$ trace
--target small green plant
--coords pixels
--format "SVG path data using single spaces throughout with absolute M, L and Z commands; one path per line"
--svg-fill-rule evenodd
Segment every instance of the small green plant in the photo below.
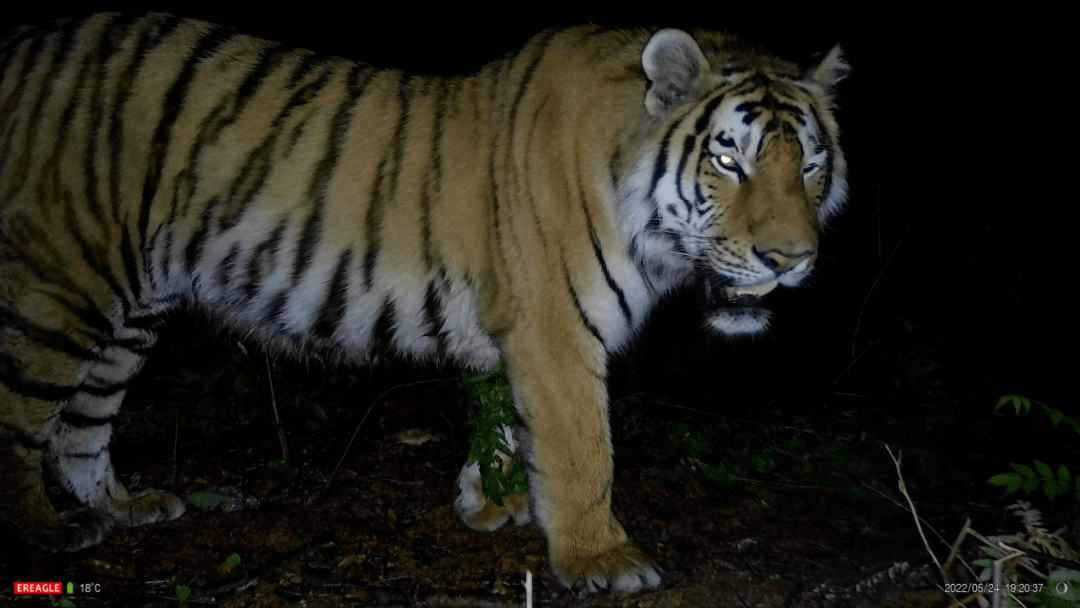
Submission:
M 1055 470 L 1049 465 L 1037 459 L 1033 459 L 1034 468 L 1019 463 L 1010 463 L 1012 471 L 995 475 L 988 480 L 991 484 L 1004 487 L 1007 494 L 1014 494 L 1021 490 L 1026 494 L 1034 492 L 1041 486 L 1046 497 L 1051 500 L 1059 496 L 1071 494 L 1080 502 L 1080 481 L 1063 463 Z M 1013 405 L 1017 414 L 1028 414 L 1034 408 L 1049 418 L 1055 428 L 1065 425 L 1080 434 L 1080 422 L 1061 411 L 1026 397 L 1015 395 L 1005 395 L 999 399 L 995 407 L 995 411 L 1007 405 Z
M 707 479 L 721 485 L 734 482 L 746 471 L 734 471 L 729 467 L 713 464 L 708 461 L 715 456 L 713 446 L 723 445 L 722 440 L 723 431 L 716 427 L 703 426 L 686 421 L 681 421 L 668 428 L 651 427 L 646 431 L 660 442 L 660 453 L 658 461 L 664 465 L 649 468 L 649 473 L 670 481 L 678 481 L 697 470 Z M 772 463 L 759 463 L 766 469 L 773 469 Z
M 295 479 L 296 475 L 296 470 L 283 459 L 276 459 L 271 461 L 267 464 L 267 468 L 272 472 L 280 477 L 283 481 L 291 481 Z
M 176 597 L 178 601 L 181 605 L 190 598 L 191 594 L 191 587 L 182 585 L 177 585 L 175 589 Z
M 827 505 L 836 523 L 845 526 L 869 524 L 882 512 L 879 502 L 886 489 L 886 471 L 880 458 L 874 456 L 875 442 L 857 440 L 861 419 L 856 417 L 842 418 L 821 416 L 798 419 L 762 409 L 750 420 L 696 418 L 677 421 L 651 420 L 644 428 L 644 436 L 656 449 L 656 457 L 649 473 L 670 481 L 683 482 L 695 478 L 703 479 L 711 486 L 724 492 L 748 494 L 771 502 L 783 495 L 785 505 L 806 499 Z M 817 489 L 811 494 L 805 491 L 809 486 Z
M 491 371 L 477 375 L 463 374 L 461 385 L 472 431 L 469 438 L 470 446 L 468 461 L 479 463 L 483 491 L 492 501 L 501 506 L 503 497 L 510 493 L 527 493 L 527 478 L 521 453 L 508 447 L 504 432 L 517 424 L 511 391 L 506 374 L 505 363 L 501 362 Z M 509 474 L 503 472 L 504 458 L 511 458 Z
M 1007 508 L 1021 520 L 1024 532 L 984 537 L 967 527 L 965 533 L 976 537 L 983 543 L 978 547 L 987 557 L 972 562 L 978 570 L 979 581 L 993 582 L 998 593 L 1005 594 L 1005 608 L 1017 608 L 1023 606 L 1044 606 L 1050 608 L 1076 607 L 1080 602 L 1080 570 L 1068 564 L 1075 564 L 1079 568 L 1078 555 L 1064 539 L 1044 528 L 1041 513 L 1025 501 L 1018 501 Z M 1048 562 L 1055 567 L 1047 566 Z

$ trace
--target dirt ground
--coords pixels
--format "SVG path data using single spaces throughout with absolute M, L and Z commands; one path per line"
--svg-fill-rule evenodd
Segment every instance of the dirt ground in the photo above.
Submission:
M 5 580 L 55 580 L 100 586 L 71 598 L 75 606 L 345 606 L 510 607 L 527 605 L 526 572 L 532 572 L 532 606 L 608 606 L 885 607 L 944 606 L 948 604 L 912 532 L 902 524 L 844 533 L 819 522 L 818 514 L 777 516 L 775 506 L 756 500 L 730 500 L 696 482 L 672 483 L 648 473 L 650 455 L 632 443 L 617 445 L 615 510 L 632 538 L 655 557 L 666 573 L 660 588 L 627 596 L 582 594 L 562 587 L 547 568 L 545 539 L 533 524 L 480 534 L 461 525 L 451 507 L 455 478 L 467 450 L 465 421 L 442 415 L 426 403 L 450 398 L 455 383 L 451 379 L 394 390 L 375 403 L 351 446 L 347 443 L 364 412 L 356 410 L 289 430 L 293 479 L 270 471 L 267 463 L 282 456 L 277 436 L 263 428 L 214 442 L 177 447 L 189 455 L 174 462 L 166 446 L 114 441 L 114 459 L 131 487 L 165 487 L 183 496 L 206 490 L 232 488 L 237 493 L 232 510 L 201 511 L 193 506 L 176 522 L 113 532 L 104 544 L 69 555 L 47 553 L 4 539 L 0 562 Z M 0 605 L 30 605 L 26 595 L 13 602 L 11 585 L 0 588 Z M 189 586 L 191 594 L 181 605 L 175 587 Z M 240 557 L 237 566 L 225 563 L 233 552 Z

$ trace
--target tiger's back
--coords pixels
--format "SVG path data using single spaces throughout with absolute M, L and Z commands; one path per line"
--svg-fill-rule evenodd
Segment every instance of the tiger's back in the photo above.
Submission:
M 610 511 L 611 456 L 604 381 L 607 356 L 625 345 L 663 293 L 688 280 L 706 280 L 719 311 L 711 323 L 730 334 L 759 330 L 767 320 L 755 299 L 778 284 L 796 284 L 810 269 L 819 225 L 843 200 L 843 168 L 828 91 L 846 68 L 837 50 L 805 77 L 793 65 L 736 51 L 723 36 L 575 28 L 541 33 L 516 52 L 465 78 L 415 76 L 267 42 L 207 23 L 161 15 L 101 14 L 14 32 L 0 47 L 0 482 L 21 490 L 0 500 L 0 514 L 23 536 L 53 548 L 76 548 L 100 541 L 107 527 L 172 519 L 184 511 L 181 500 L 157 489 L 131 496 L 116 478 L 107 452 L 112 421 L 149 348 L 162 312 L 191 305 L 279 351 L 362 362 L 385 353 L 450 359 L 481 368 L 505 358 L 519 411 L 530 432 L 532 507 L 549 538 L 553 567 L 564 582 L 630 589 L 660 580 L 650 560 L 631 544 Z M 47 503 L 40 478 L 43 461 L 94 516 L 74 529 Z M 488 528 L 469 507 L 462 514 L 473 527 Z M 734 53 L 736 61 L 722 64 L 721 51 Z

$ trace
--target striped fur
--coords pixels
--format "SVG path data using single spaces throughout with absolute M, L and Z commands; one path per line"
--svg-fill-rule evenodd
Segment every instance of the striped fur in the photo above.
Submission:
M 810 70 L 750 52 L 735 40 L 713 33 L 618 31 L 584 27 L 541 33 L 515 53 L 459 79 L 415 76 L 278 45 L 211 24 L 164 15 L 101 14 L 12 32 L 0 42 L 0 488 L 0 515 L 24 538 L 52 548 L 73 549 L 99 542 L 109 527 L 169 520 L 185 510 L 178 497 L 154 489 L 132 496 L 116 478 L 107 452 L 112 422 L 154 339 L 161 313 L 188 304 L 277 351 L 360 363 L 391 353 L 487 367 L 504 357 L 530 446 L 532 511 L 548 536 L 552 567 L 564 583 L 629 590 L 660 581 L 656 568 L 629 540 L 610 510 L 612 467 L 605 382 L 607 357 L 627 343 L 663 294 L 688 281 L 707 285 L 709 325 L 731 336 L 762 331 L 769 320 L 759 298 L 777 285 L 794 286 L 811 271 L 820 224 L 839 209 L 845 197 L 844 166 L 830 89 L 847 71 L 838 47 Z M 44 497 L 42 462 L 90 511 L 60 516 Z M 474 527 L 491 529 L 493 508 L 463 472 L 462 516 Z M 526 520 L 528 504 L 507 515 Z

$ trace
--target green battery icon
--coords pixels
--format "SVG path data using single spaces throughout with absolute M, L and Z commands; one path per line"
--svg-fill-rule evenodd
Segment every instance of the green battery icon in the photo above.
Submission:
M 67 594 L 73 594 L 74 592 L 74 585 L 71 581 L 66 584 L 66 590 Z

